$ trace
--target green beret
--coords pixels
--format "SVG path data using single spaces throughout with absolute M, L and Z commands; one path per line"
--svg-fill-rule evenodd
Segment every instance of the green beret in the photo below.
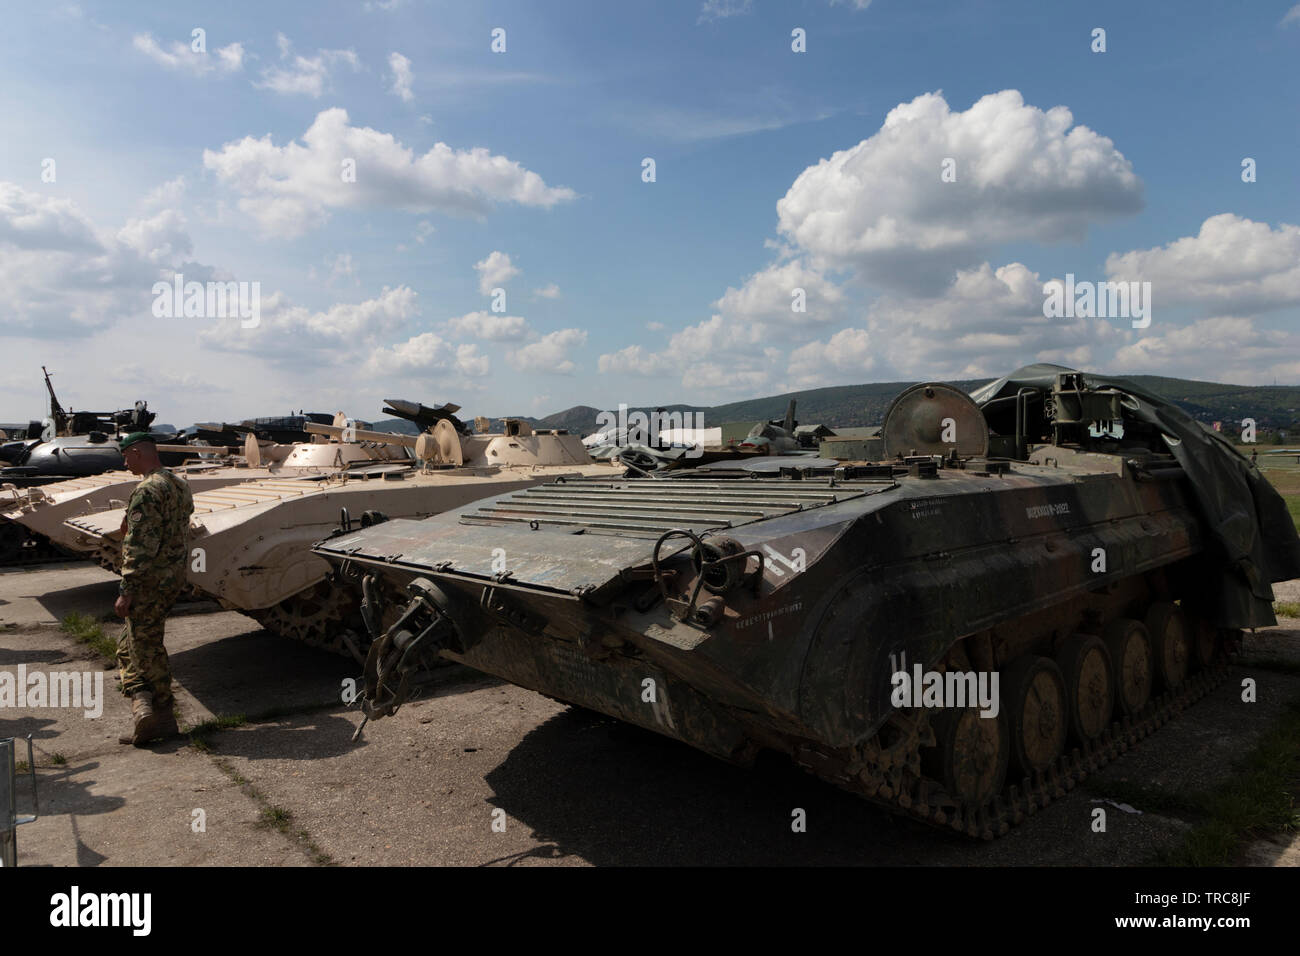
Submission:
M 119 441 L 118 446 L 120 451 L 124 452 L 129 447 L 143 441 L 154 442 L 153 436 L 147 432 L 135 432 L 122 437 Z

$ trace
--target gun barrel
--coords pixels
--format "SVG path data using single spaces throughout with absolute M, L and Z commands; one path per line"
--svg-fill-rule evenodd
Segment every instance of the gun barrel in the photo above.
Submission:
M 351 441 L 370 441 L 410 448 L 415 448 L 417 439 L 415 436 L 355 429 L 348 436 Z M 304 426 L 305 431 L 311 434 L 324 435 L 342 440 L 346 429 L 342 427 L 308 422 Z
M 156 450 L 160 452 L 169 452 L 186 453 L 196 455 L 210 454 L 215 455 L 226 455 L 243 454 L 243 446 L 234 447 L 222 446 L 190 445 L 156 444 Z

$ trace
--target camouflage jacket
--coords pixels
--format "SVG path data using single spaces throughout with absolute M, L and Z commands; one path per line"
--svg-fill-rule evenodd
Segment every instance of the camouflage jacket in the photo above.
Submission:
M 186 540 L 189 518 L 193 511 L 192 493 L 187 481 L 177 477 L 165 468 L 159 468 L 142 478 L 131 496 L 126 511 L 127 532 L 123 544 L 121 593 L 125 595 L 145 595 L 163 585 L 183 580 L 185 574 Z

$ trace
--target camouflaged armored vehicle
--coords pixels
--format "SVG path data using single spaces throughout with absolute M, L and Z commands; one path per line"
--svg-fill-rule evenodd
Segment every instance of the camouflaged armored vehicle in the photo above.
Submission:
M 376 637 L 367 660 L 363 707 L 369 719 L 391 714 L 407 696 L 411 672 L 433 654 L 460 661 L 524 687 L 649 728 L 729 761 L 747 762 L 763 749 L 787 754 L 798 766 L 895 811 L 982 838 L 997 836 L 1157 727 L 1219 680 L 1240 628 L 1273 623 L 1270 582 L 1300 576 L 1300 543 L 1280 498 L 1229 445 L 1175 408 L 1133 386 L 1053 366 L 1032 366 L 969 395 L 942 384 L 917 385 L 897 397 L 883 424 L 886 461 L 788 469 L 775 477 L 720 469 L 669 472 L 662 479 L 569 481 L 530 488 L 425 520 L 394 520 L 323 542 L 315 550 L 334 565 L 334 582 L 365 594 L 363 614 Z M 984 685 L 997 690 L 988 707 L 973 703 Z
M 364 527 L 376 516 L 425 517 L 487 497 L 562 478 L 622 473 L 612 466 L 594 464 L 576 436 L 563 431 L 534 431 L 526 422 L 506 419 L 504 433 L 477 433 L 454 416 L 455 404 L 436 408 L 390 399 L 386 412 L 424 427 L 418 436 L 373 432 L 346 425 L 305 424 L 306 430 L 324 439 L 316 444 L 296 446 L 281 468 L 310 467 L 315 473 L 307 477 L 261 479 L 195 495 L 189 542 L 192 560 L 186 576 L 193 591 L 253 617 L 269 631 L 361 659 L 368 642 L 351 593 L 331 588 L 325 580 L 330 565 L 310 552 L 312 544 L 354 520 Z M 103 565 L 119 571 L 122 509 L 68 519 L 66 525 L 82 538 L 82 546 L 94 546 Z

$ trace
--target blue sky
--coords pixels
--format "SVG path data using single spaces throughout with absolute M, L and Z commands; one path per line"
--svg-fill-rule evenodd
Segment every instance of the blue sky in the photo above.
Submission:
M 309 408 L 375 417 L 382 397 L 458 402 L 473 414 L 543 414 L 576 404 L 717 403 L 798 388 L 872 381 L 997 375 L 1034 360 L 1243 383 L 1300 382 L 1300 127 L 1296 122 L 1300 7 L 1292 3 L 958 3 L 904 2 L 444 3 L 399 0 L 393 3 L 60 4 L 9 12 L 0 40 L 0 292 L 8 306 L 1 321 L 0 420 L 41 412 L 40 364 L 49 365 L 68 404 L 114 408 L 141 397 L 174 424 Z M 1069 274 L 1081 280 L 1151 282 L 1151 326 L 1135 330 L 1124 317 L 1045 319 L 1043 284 Z M 260 325 L 246 330 L 236 317 L 156 317 L 152 284 L 179 272 L 188 279 L 260 283 Z M 347 157 L 356 160 L 355 184 L 334 174 Z M 805 289 L 807 311 L 790 311 L 794 288 Z M 1256 182 L 1242 182 L 1243 158 L 1256 160 Z M 492 312 L 492 288 L 505 289 L 505 312 Z M 806 31 L 806 52 L 791 50 L 793 28 Z M 642 182 L 643 158 L 654 158 L 656 181 Z M 493 29 L 505 29 L 505 52 L 491 51 Z M 941 181 L 941 160 L 954 160 L 955 182 Z M 1093 52 L 1093 29 L 1105 29 L 1106 52 Z M 193 29 L 204 29 L 204 53 L 191 50 Z

